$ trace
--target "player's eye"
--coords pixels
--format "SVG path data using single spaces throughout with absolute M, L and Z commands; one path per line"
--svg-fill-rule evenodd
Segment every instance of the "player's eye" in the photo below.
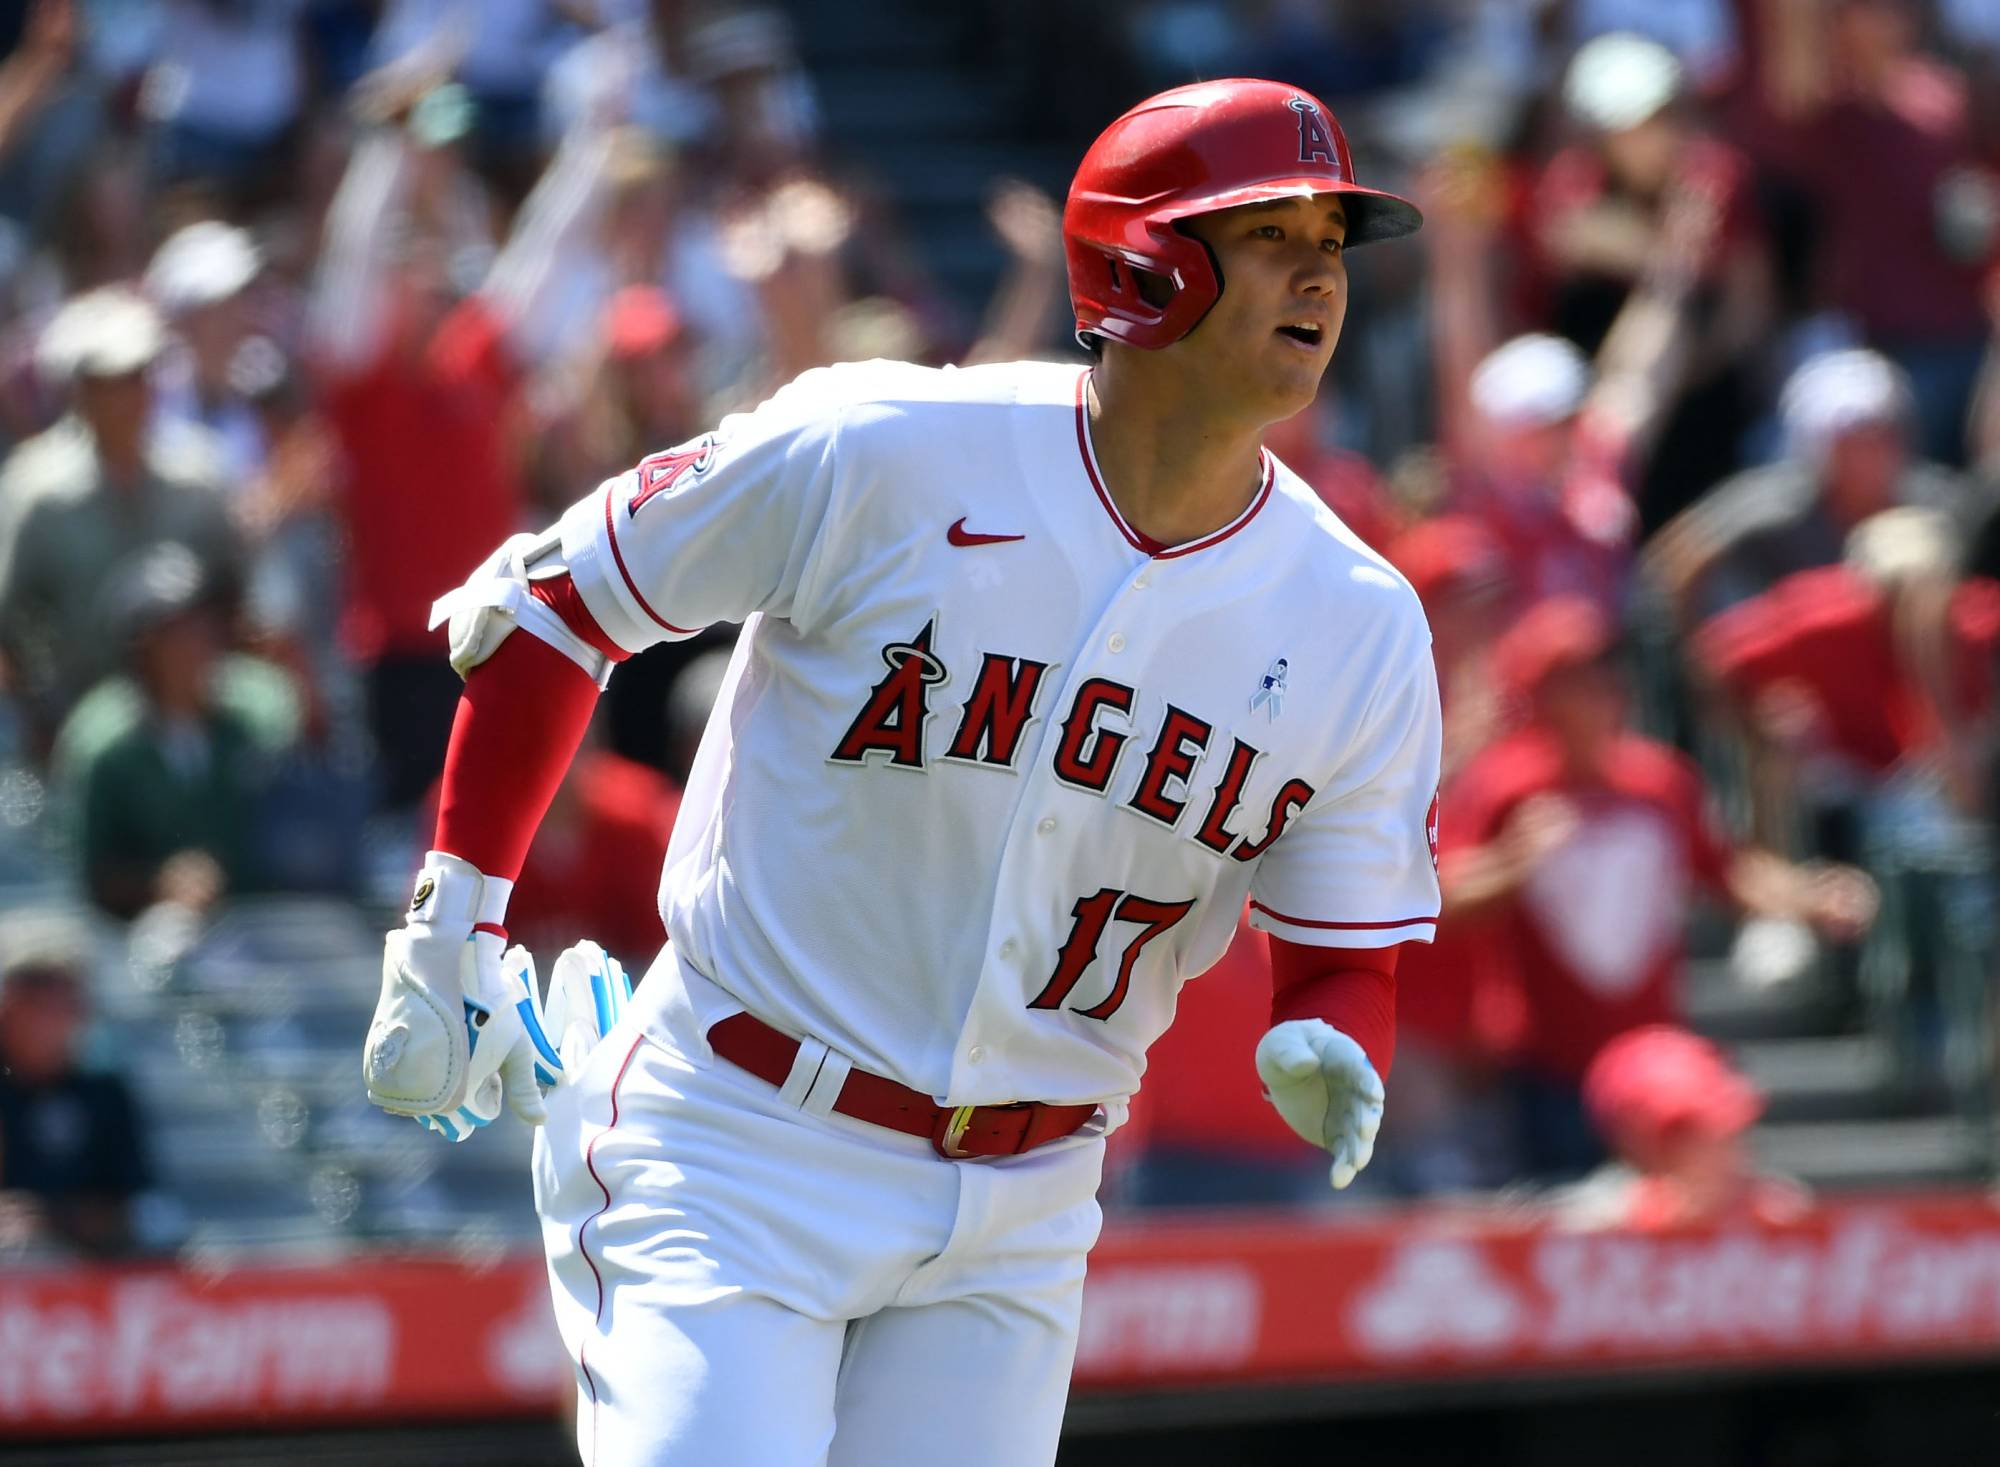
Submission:
M 1331 253 L 1338 254 L 1345 248 L 1342 239 L 1329 238 L 1322 241 L 1322 248 L 1328 249 Z
M 1254 237 L 1276 240 L 1280 240 L 1284 238 L 1283 228 L 1272 223 L 1253 227 L 1252 233 Z

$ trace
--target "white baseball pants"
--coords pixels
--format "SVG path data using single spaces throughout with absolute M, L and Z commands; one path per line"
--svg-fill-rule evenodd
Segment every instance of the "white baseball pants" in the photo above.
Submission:
M 578 1443 L 586 1467 L 1028 1467 L 1054 1460 L 1075 1347 L 1086 1254 L 1100 1229 L 1097 1189 L 1104 1146 L 1092 1129 L 1019 1157 L 961 1163 L 939 1158 L 927 1141 L 833 1114 L 814 1114 L 706 1049 L 684 1004 L 664 1002 L 680 975 L 664 955 L 578 1076 L 549 1097 L 549 1120 L 536 1140 L 534 1176 L 559 1326 L 579 1377 Z

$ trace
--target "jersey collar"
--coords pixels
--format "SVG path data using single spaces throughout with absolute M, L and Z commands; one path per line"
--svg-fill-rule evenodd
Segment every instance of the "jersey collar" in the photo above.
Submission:
M 1075 403 L 1076 436 L 1081 460 L 1101 506 L 1125 540 L 1137 550 L 1155 559 L 1168 559 L 1186 556 L 1215 545 L 1233 536 L 1254 518 L 1271 496 L 1274 483 L 1274 461 L 1267 450 L 1259 449 L 1263 473 L 1259 490 L 1242 513 L 1225 526 L 1197 540 L 1170 546 L 1140 532 L 1130 525 L 1115 504 L 1105 487 L 1096 459 L 1089 429 L 1085 393 L 1091 370 L 1087 368 L 1078 374 Z

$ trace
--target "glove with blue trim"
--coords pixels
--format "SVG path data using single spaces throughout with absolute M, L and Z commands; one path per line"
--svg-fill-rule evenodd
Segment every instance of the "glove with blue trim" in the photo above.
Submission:
M 1334 1189 L 1346 1188 L 1369 1162 L 1382 1118 L 1385 1095 L 1383 1083 L 1359 1043 L 1319 1018 L 1284 1021 L 1267 1032 L 1257 1047 L 1255 1061 L 1269 1100 L 1297 1135 L 1332 1154 L 1330 1180 Z
M 535 1126 L 547 1118 L 542 1097 L 581 1067 L 589 1052 L 621 1015 L 631 995 L 631 982 L 620 965 L 592 941 L 570 947 L 557 958 L 546 1000 L 542 996 L 532 955 L 520 945 L 509 948 L 495 971 L 482 974 L 481 993 L 464 999 L 470 1060 L 467 1101 L 450 1111 L 416 1118 L 452 1141 L 462 1141 L 498 1117 L 503 1104 Z

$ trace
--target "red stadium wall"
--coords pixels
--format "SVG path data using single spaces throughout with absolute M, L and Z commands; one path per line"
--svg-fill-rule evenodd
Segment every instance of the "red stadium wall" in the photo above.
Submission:
M 1318 1222 L 1251 1216 L 1111 1226 L 1093 1256 L 1077 1370 L 1079 1392 L 1344 1380 L 1390 1382 L 1699 1366 L 1705 1369 L 2000 1356 L 2000 1207 L 1980 1196 L 1847 1199 L 1818 1209 L 1794 1226 L 1674 1234 L 1566 1233 L 1526 1220 L 1422 1211 Z M 449 1258 L 374 1258 L 312 1268 L 121 1269 L 0 1273 L 0 1438 L 212 1431 L 240 1428 L 551 1413 L 571 1388 L 536 1256 L 508 1255 L 484 1264 Z

